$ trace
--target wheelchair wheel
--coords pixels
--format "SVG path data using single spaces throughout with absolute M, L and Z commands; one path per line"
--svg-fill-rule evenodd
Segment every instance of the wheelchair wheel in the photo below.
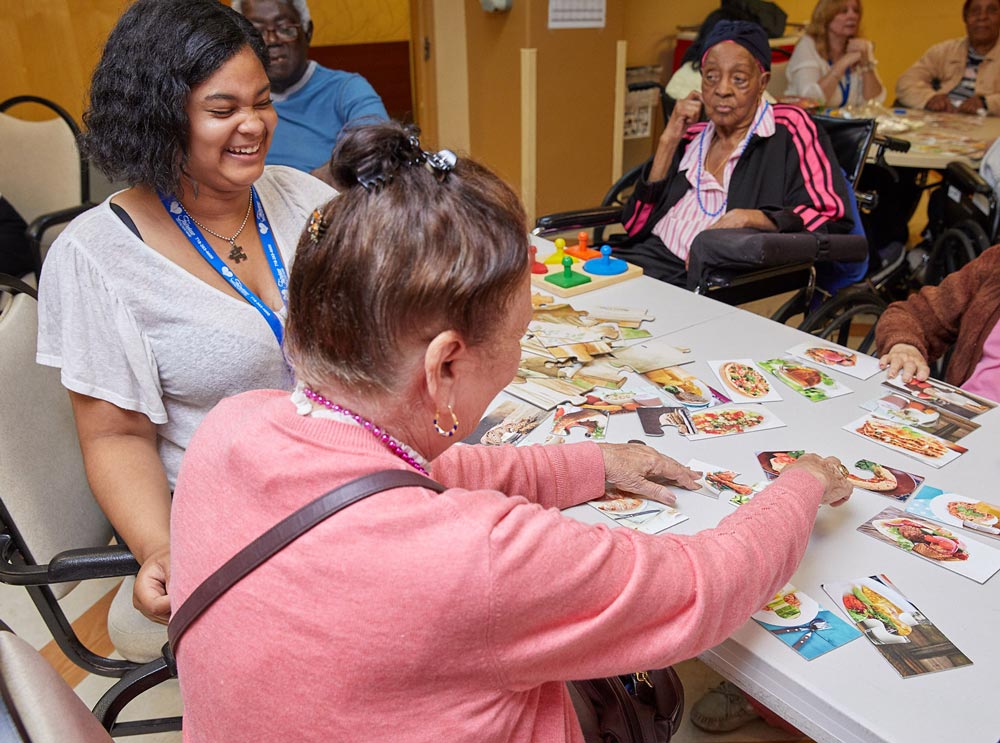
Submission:
M 800 325 L 799 329 L 821 338 L 858 351 L 866 354 L 873 348 L 875 326 L 878 319 L 887 306 L 886 302 L 877 295 L 865 290 L 842 292 L 808 315 Z
M 937 286 L 945 276 L 956 271 L 977 257 L 983 249 L 982 245 L 988 246 L 989 242 L 985 232 L 978 224 L 970 220 L 965 220 L 942 232 L 932 246 L 923 277 L 924 285 Z

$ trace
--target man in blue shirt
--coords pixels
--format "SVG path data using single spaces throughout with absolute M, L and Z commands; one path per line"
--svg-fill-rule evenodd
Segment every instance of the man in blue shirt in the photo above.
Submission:
M 260 32 L 268 49 L 270 61 L 268 72 L 274 106 L 279 118 L 266 163 L 288 165 L 309 173 L 328 161 L 340 130 L 346 123 L 367 117 L 380 121 L 388 117 L 379 95 L 361 75 L 326 68 L 306 58 L 313 31 L 313 25 L 306 0 L 233 0 L 232 7 L 246 17 Z

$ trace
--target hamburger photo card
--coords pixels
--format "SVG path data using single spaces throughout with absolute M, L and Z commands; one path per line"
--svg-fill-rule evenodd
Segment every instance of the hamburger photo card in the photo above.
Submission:
M 839 382 L 823 370 L 814 366 L 807 365 L 797 360 L 790 358 L 776 358 L 760 362 L 759 365 L 795 392 L 812 401 L 818 402 L 849 394 L 852 390 Z
M 986 583 L 1000 568 L 1000 550 L 979 542 L 966 542 L 948 528 L 924 518 L 913 516 L 896 507 L 888 507 L 867 522 L 858 527 L 858 531 L 882 542 L 924 559 L 982 584 Z
M 862 380 L 867 379 L 880 371 L 878 359 L 851 350 L 844 347 L 834 345 L 818 340 L 799 344 L 787 350 L 786 354 L 800 358 L 810 363 L 818 364 L 825 369 L 837 371 Z
M 906 598 L 886 576 L 882 574 L 845 581 L 826 583 L 821 586 L 834 603 L 865 636 L 903 678 L 972 665 L 972 661 L 949 640 L 915 605 Z
M 734 360 L 708 361 L 709 366 L 720 381 L 724 392 L 732 398 L 734 402 L 760 402 L 781 401 L 781 396 L 751 359 L 736 359 Z

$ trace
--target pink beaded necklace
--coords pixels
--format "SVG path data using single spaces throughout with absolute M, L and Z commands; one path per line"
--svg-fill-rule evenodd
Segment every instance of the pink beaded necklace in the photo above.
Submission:
M 392 437 L 386 432 L 371 421 L 338 404 L 327 399 L 307 386 L 304 386 L 303 392 L 307 398 L 333 412 L 340 413 L 353 420 L 384 444 L 391 452 L 425 476 L 429 476 L 428 470 L 407 451 L 406 447 Z

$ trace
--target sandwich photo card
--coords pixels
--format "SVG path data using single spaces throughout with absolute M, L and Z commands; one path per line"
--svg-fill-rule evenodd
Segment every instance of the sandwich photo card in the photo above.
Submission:
M 764 607 L 751 616 L 759 625 L 807 660 L 811 660 L 838 648 L 861 636 L 863 633 L 823 606 L 789 582 Z
M 724 392 L 732 398 L 734 402 L 760 402 L 781 401 L 781 396 L 751 359 L 737 359 L 734 360 L 709 361 L 708 364 L 722 385 Z
M 843 347 L 817 340 L 799 344 L 787 350 L 787 354 L 800 358 L 810 363 L 818 364 L 823 368 L 843 373 L 862 380 L 867 379 L 880 371 L 878 360 L 874 358 Z
M 826 583 L 821 586 L 835 604 L 902 677 L 907 678 L 972 665 L 972 660 L 954 645 L 885 575 L 881 574 L 844 581 Z
M 858 528 L 859 532 L 982 584 L 986 583 L 1000 568 L 1000 550 L 979 542 L 965 542 L 950 529 L 926 519 L 913 516 L 896 507 L 888 507 Z
M 805 364 L 800 361 L 790 358 L 777 358 L 761 361 L 759 365 L 795 392 L 814 402 L 818 402 L 849 394 L 852 390 L 839 382 L 820 368 Z

